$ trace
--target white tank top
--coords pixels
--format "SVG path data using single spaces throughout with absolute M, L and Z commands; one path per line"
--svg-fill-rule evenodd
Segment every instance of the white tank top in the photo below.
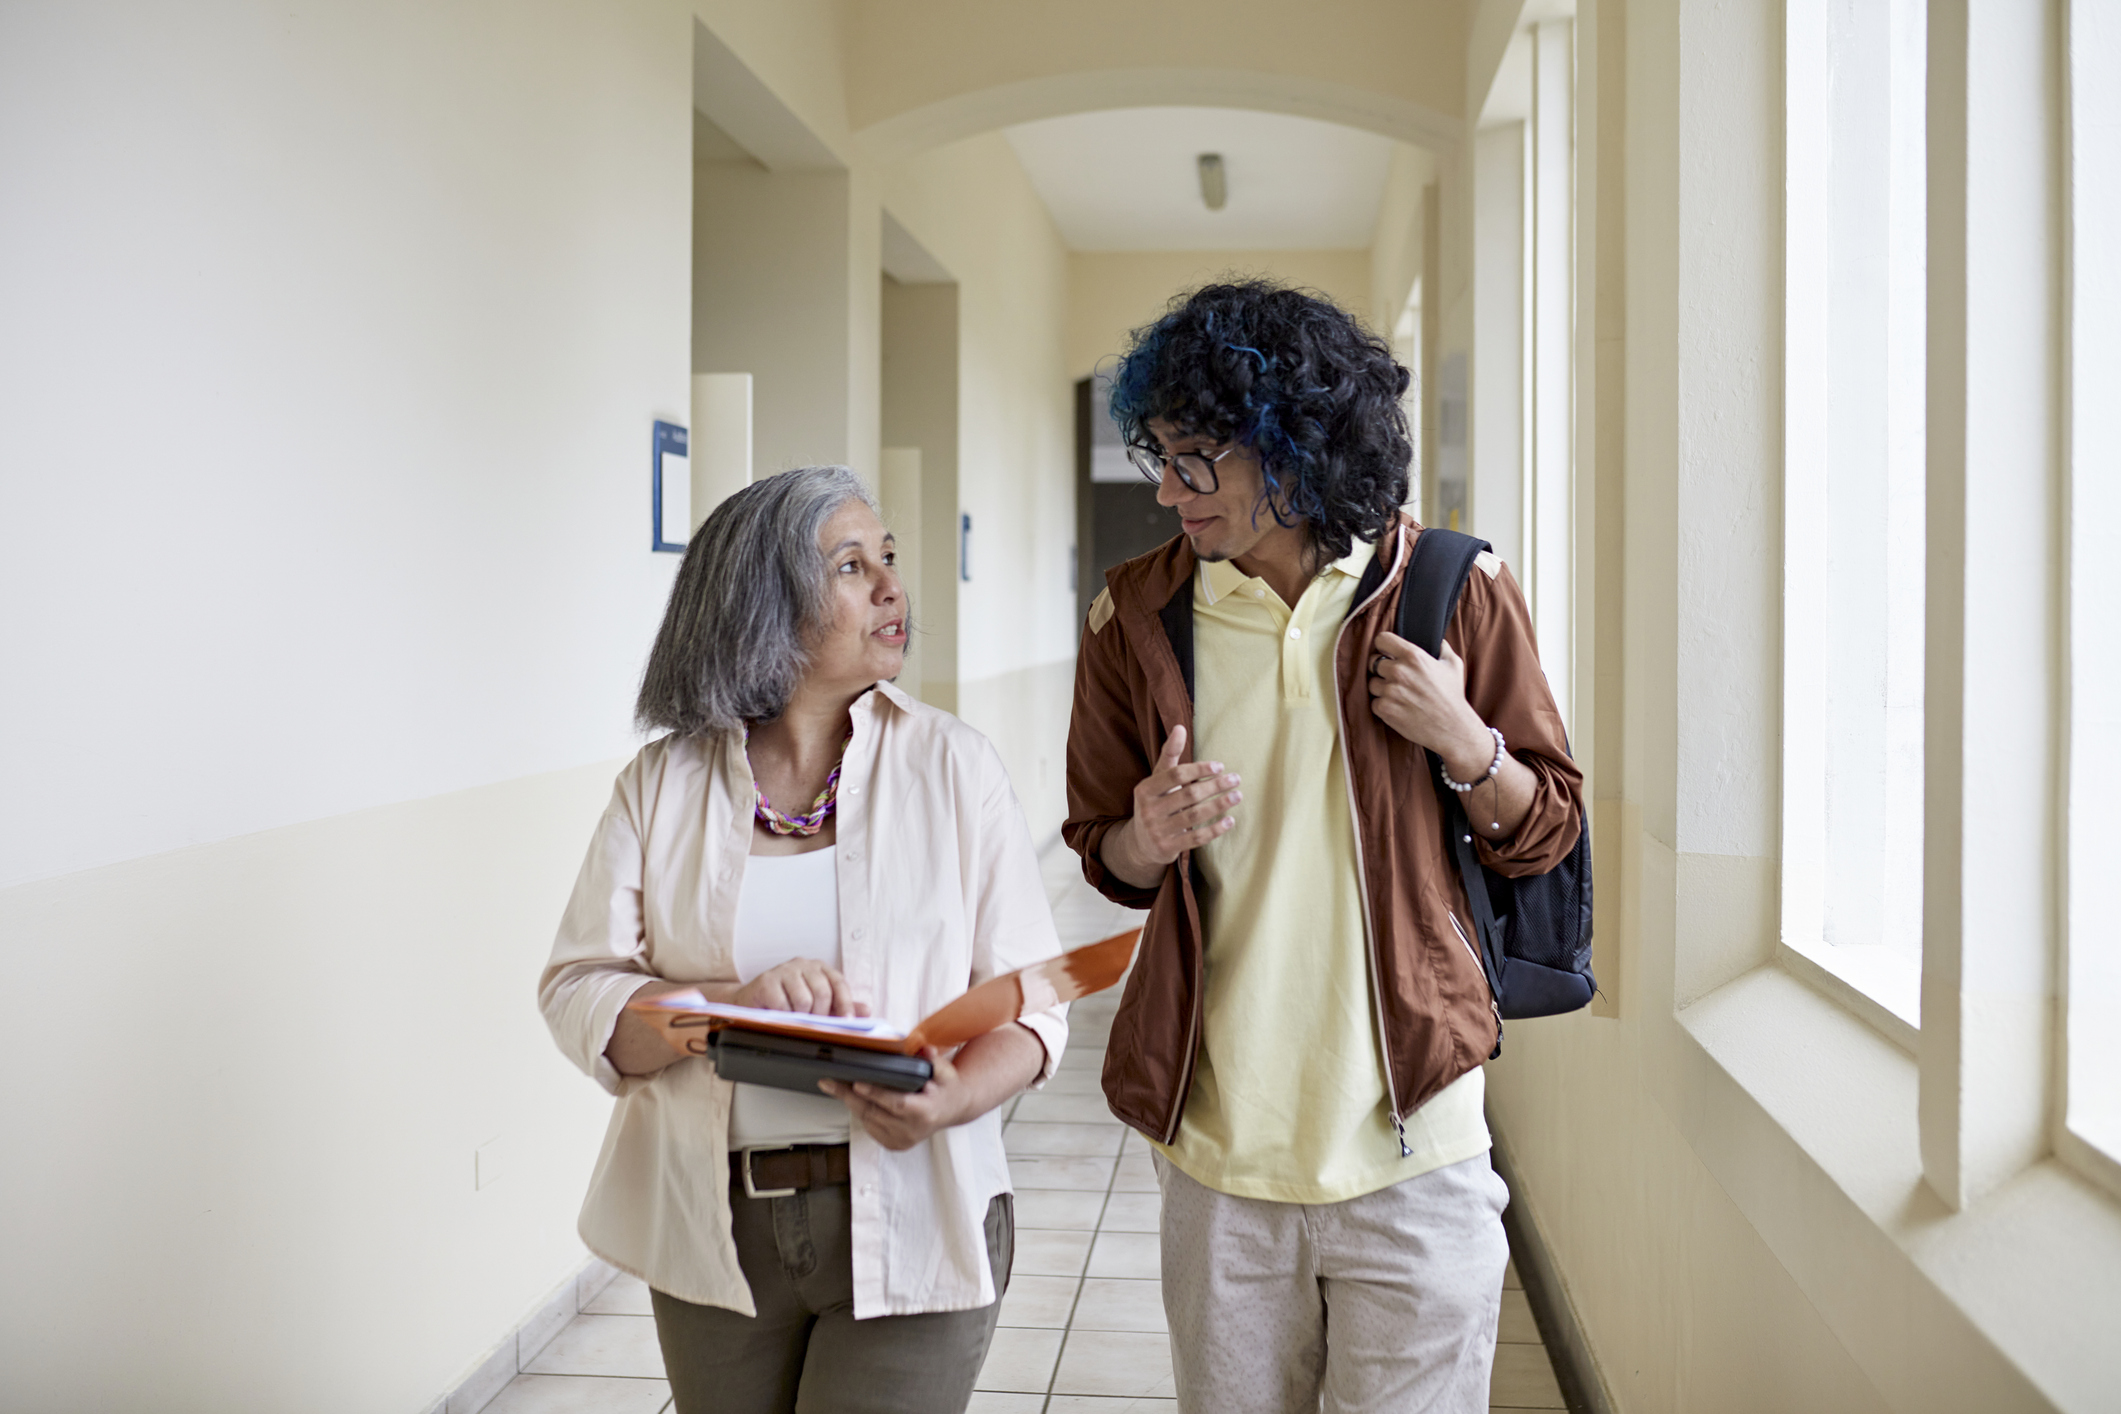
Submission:
M 751 855 L 746 862 L 735 918 L 734 957 L 739 980 L 745 984 L 780 963 L 797 958 L 810 958 L 838 970 L 842 961 L 839 938 L 835 848 L 825 848 L 797 855 Z M 851 1118 L 842 1101 L 821 1093 L 811 1096 L 765 1086 L 735 1085 L 728 1140 L 731 1149 L 783 1147 L 803 1143 L 847 1143 Z

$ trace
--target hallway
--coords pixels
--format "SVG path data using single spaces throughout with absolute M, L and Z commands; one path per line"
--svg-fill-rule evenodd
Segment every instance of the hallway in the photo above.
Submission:
M 1099 1087 L 1103 1039 L 1118 997 L 1116 989 L 1073 1005 L 1070 1046 L 1056 1075 L 1042 1091 L 1013 1100 L 1004 1133 L 1016 1195 L 1016 1260 L 990 1352 L 968 1414 L 1165 1414 L 1175 1409 L 1158 1276 L 1157 1186 L 1145 1143 L 1110 1117 Z M 429 1414 L 666 1414 L 669 1401 L 645 1285 L 620 1273 L 528 1360 L 524 1371 L 480 1409 L 449 1407 Z M 1505 1280 L 1491 1408 L 1497 1411 L 1565 1408 L 1513 1264 Z M 1139 915 L 1107 903 L 1083 883 L 1073 854 L 1053 847 L 1042 858 L 1064 947 L 1074 948 L 1138 925 Z
M 1515 1020 L 1485 1072 L 1485 1114 L 1553 1362 L 1507 1291 L 1495 1406 L 1636 1414 L 2121 1414 L 2121 930 L 2105 883 L 2121 855 L 2121 621 L 2121 261 L 2121 6 L 2106 0 L 775 0 L 214 0 L 0 4 L 0 948 L 10 1000 L 0 1058 L 0 1414 L 458 1414 L 663 1407 L 638 1286 L 587 1280 L 577 1225 L 614 1104 L 556 1045 L 531 993 L 619 770 L 644 747 L 635 694 L 687 541 L 731 493 L 802 465 L 846 465 L 876 493 L 913 606 L 900 687 L 988 740 L 1039 843 L 1061 830 L 1078 647 L 1105 568 L 1173 530 L 1100 406 L 1116 358 L 1175 295 L 1234 273 L 1306 288 L 1350 312 L 1406 372 L 1408 515 L 1485 539 L 1518 587 L 1587 805 L 1596 996 L 1575 1013 Z M 1110 997 L 1083 1006 L 1064 1073 L 1008 1117 L 1023 1239 L 980 1410 L 1153 1408 L 1166 1394 L 1146 1156 L 1100 1108 L 1095 1055 Z M 1117 926 L 1056 850 L 1045 860 L 1071 941 Z

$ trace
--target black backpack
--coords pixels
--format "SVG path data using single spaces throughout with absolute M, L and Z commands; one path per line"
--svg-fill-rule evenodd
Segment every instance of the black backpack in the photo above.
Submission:
M 1549 873 L 1512 880 L 1480 864 L 1469 823 L 1457 794 L 1444 785 L 1441 762 L 1430 752 L 1429 757 L 1449 847 L 1456 861 L 1481 944 L 1482 961 L 1502 1019 L 1558 1015 L 1587 1005 L 1597 986 L 1591 968 L 1592 878 L 1589 821 L 1580 818 L 1580 837 L 1568 857 Z M 1397 633 L 1433 655 L 1438 654 L 1467 575 L 1489 543 L 1455 531 L 1427 528 L 1416 537 L 1398 608 Z

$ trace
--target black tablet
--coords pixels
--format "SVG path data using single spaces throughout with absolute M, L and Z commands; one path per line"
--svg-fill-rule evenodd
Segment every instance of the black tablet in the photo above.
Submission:
M 816 1096 L 819 1079 L 868 1082 L 903 1092 L 919 1091 L 933 1075 L 931 1063 L 920 1058 L 726 1026 L 710 1033 L 707 1051 L 719 1075 L 727 1081 L 768 1086 Z

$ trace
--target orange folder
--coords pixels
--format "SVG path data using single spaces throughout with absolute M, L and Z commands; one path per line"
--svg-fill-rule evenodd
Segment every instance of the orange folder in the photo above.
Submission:
M 784 1035 L 849 1047 L 911 1056 L 930 1045 L 944 1050 L 960 1046 L 1021 1016 L 1109 988 L 1124 976 L 1141 934 L 1137 928 L 981 983 L 927 1017 L 906 1033 L 880 1025 L 876 1034 L 848 1028 L 842 1019 L 805 1020 L 802 1013 L 772 1013 L 770 1019 L 748 1008 L 741 1018 L 723 1014 L 698 991 L 668 993 L 627 1006 L 651 1022 L 680 1055 L 706 1055 L 708 1034 L 726 1028 Z

